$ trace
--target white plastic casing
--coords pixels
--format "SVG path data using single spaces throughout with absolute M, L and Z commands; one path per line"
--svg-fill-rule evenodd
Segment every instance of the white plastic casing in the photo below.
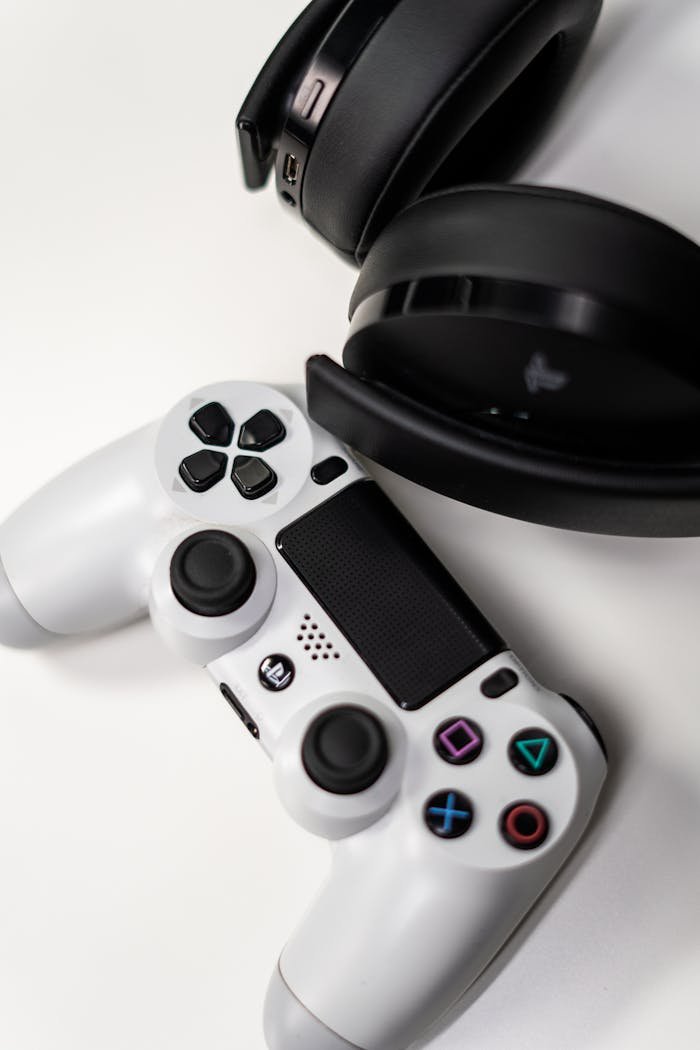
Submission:
M 491 659 L 416 712 L 402 711 L 277 548 L 279 532 L 366 476 L 347 451 L 306 417 L 303 392 L 235 382 L 210 386 L 184 399 L 161 423 L 148 426 L 77 465 L 32 498 L 0 528 L 1 577 L 0 639 L 10 644 L 39 644 L 51 635 L 103 629 L 149 612 L 163 639 L 180 654 L 207 667 L 271 757 L 279 796 L 296 822 L 333 842 L 332 877 L 282 954 L 268 1005 L 265 1030 L 272 1049 L 284 1048 L 303 1031 L 310 1050 L 403 1050 L 457 1001 L 488 964 L 549 883 L 586 828 L 605 777 L 606 763 L 595 735 L 570 703 L 538 686 L 509 653 Z M 341 797 L 324 790 L 309 777 L 302 762 L 302 744 L 311 723 L 323 710 L 340 705 L 364 708 L 382 722 L 390 753 L 383 775 L 367 790 Z M 177 601 L 170 585 L 171 558 L 183 539 L 207 527 L 224 530 L 244 541 L 254 561 L 257 580 L 251 596 L 237 612 L 223 617 L 196 616 Z M 223 404 L 236 424 L 227 467 L 226 477 L 206 494 L 189 491 L 178 473 L 183 459 L 204 447 L 190 428 L 191 414 L 210 401 Z M 229 477 L 241 426 L 263 408 L 274 412 L 284 423 L 287 438 L 261 455 L 278 476 L 276 488 L 262 500 L 244 500 Z M 506 842 L 499 825 L 505 808 L 518 801 L 531 801 L 547 812 L 549 835 L 540 848 L 522 852 Z M 451 718 L 468 718 L 480 725 L 485 743 L 477 760 L 467 765 L 449 765 L 434 749 L 437 727 Z M 445 790 L 466 794 L 474 814 L 471 828 L 462 838 L 440 839 L 425 824 L 426 801 Z M 507 757 L 515 733 L 533 727 L 554 737 L 560 750 L 556 766 L 544 776 L 526 776 Z M 265 659 L 279 653 L 292 660 L 295 674 L 288 688 L 276 693 L 265 687 L 258 672 Z M 491 673 L 507 668 L 517 676 L 517 685 L 498 700 L 487 699 L 480 686 Z M 312 481 L 311 467 L 333 456 L 344 459 L 347 471 L 324 486 Z

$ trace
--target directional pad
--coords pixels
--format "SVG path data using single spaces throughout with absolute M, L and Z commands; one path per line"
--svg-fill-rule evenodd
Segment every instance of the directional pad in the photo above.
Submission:
M 234 461 L 232 479 L 238 490 L 245 499 L 254 500 L 261 498 L 273 490 L 277 483 L 277 476 L 264 460 L 247 456 L 238 456 Z
M 190 420 L 190 428 L 204 444 L 228 448 L 232 443 L 234 431 L 234 423 L 226 409 L 217 402 L 212 402 L 197 410 Z
M 244 424 L 242 428 L 238 444 L 243 451 L 264 452 L 283 441 L 286 436 L 285 427 L 278 417 L 268 410 L 262 410 Z
M 228 458 L 224 453 L 203 450 L 186 458 L 179 467 L 180 477 L 191 490 L 197 493 L 204 493 L 211 489 L 224 478 L 227 470 Z

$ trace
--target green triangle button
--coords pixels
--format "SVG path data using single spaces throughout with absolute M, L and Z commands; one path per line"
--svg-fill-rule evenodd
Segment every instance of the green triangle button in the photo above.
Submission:
M 510 750 L 510 757 L 513 764 L 520 772 L 533 776 L 546 774 L 552 770 L 558 759 L 558 747 L 552 736 L 540 729 L 532 729 L 521 732 L 511 741 Z
M 527 761 L 535 770 L 540 770 L 550 746 L 550 738 L 541 738 L 532 740 L 518 741 L 516 745 Z

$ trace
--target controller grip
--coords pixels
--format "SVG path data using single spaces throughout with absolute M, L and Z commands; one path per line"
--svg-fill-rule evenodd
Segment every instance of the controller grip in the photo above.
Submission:
M 467 867 L 449 857 L 449 843 L 442 849 L 425 849 L 423 829 L 394 828 L 384 823 L 335 847 L 332 875 L 303 923 L 281 954 L 279 971 L 287 991 L 287 1008 L 273 1018 L 273 1006 L 280 1001 L 279 976 L 273 978 L 268 999 L 267 1036 L 270 1047 L 287 1046 L 275 1026 L 289 1025 L 289 1017 L 311 1016 L 330 1041 L 324 1043 L 318 1035 L 319 1050 L 332 1050 L 347 1043 L 362 1050 L 403 1050 L 453 1006 L 483 971 L 540 894 L 559 863 L 550 855 L 544 867 L 538 860 L 522 867 Z
M 158 530 L 153 523 L 173 511 L 159 484 L 154 469 L 154 448 L 157 425 L 153 424 L 136 432 L 80 462 L 41 489 L 6 520 L 0 528 L 0 643 L 18 646 L 39 645 L 53 634 L 63 635 L 103 629 L 134 619 L 147 609 L 149 570 L 158 553 Z

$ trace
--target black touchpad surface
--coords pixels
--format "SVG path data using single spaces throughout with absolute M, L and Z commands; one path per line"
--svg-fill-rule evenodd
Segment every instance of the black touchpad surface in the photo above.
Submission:
M 359 481 L 283 530 L 277 538 L 278 549 L 398 705 L 407 710 L 419 709 L 481 664 L 504 650 L 506 646 L 442 564 L 374 482 Z

